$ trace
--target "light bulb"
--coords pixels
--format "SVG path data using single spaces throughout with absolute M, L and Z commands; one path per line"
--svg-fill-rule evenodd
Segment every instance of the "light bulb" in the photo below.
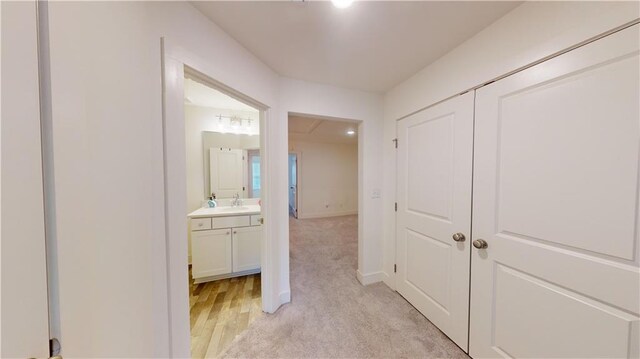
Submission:
M 352 4 L 353 0 L 331 0 L 334 6 L 338 8 L 346 8 L 350 6 Z

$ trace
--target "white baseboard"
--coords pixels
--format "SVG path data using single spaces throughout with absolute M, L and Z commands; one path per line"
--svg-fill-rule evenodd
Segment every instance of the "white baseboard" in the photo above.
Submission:
M 358 269 L 356 272 L 357 280 L 363 285 L 368 285 L 379 282 L 383 281 L 387 275 L 382 271 L 375 272 L 366 274 L 362 274 Z
M 289 291 L 284 291 L 279 294 L 279 304 L 280 306 L 284 304 L 289 303 L 291 300 L 291 292 Z
M 298 219 L 303 219 L 322 218 L 335 217 L 339 216 L 354 215 L 358 214 L 357 210 L 353 211 L 337 212 L 317 213 L 305 214 L 300 212 L 299 210 L 298 215 Z

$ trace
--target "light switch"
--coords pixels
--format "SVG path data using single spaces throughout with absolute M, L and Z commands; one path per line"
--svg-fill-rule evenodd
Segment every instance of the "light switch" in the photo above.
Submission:
M 381 196 L 381 190 L 379 189 L 373 189 L 371 196 L 372 199 L 380 198 Z

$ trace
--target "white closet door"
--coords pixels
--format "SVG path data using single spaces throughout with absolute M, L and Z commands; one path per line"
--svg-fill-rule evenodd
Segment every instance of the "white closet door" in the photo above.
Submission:
M 420 112 L 398 122 L 398 183 L 397 248 L 397 291 L 463 349 L 467 351 L 468 327 L 470 240 L 455 241 L 452 235 L 459 233 L 470 238 L 471 210 L 471 196 L 474 93 L 467 93 Z
M 216 194 L 217 198 L 230 198 L 238 194 L 242 197 L 246 197 L 243 194 L 244 173 L 243 162 L 243 150 L 238 149 L 218 148 L 210 148 L 210 170 L 211 192 Z
M 640 290 L 638 229 L 640 124 L 639 26 L 636 25 L 482 88 L 476 93 L 476 116 L 473 211 L 473 239 L 487 241 L 486 249 L 472 249 L 470 355 L 474 357 L 583 358 L 615 358 L 638 357 Z
M 1 235 L 2 239 L 1 274 L 2 289 L 0 357 L 7 358 L 49 357 L 49 326 L 43 185 L 37 45 L 36 1 L 19 2 L 0 2 L 1 21 L 2 65 L 1 71 L 2 103 L 1 151 L 2 155 L 1 188 Z

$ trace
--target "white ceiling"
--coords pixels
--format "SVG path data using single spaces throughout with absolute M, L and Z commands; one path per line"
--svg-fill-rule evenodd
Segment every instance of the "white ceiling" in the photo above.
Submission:
M 191 105 L 199 106 L 217 109 L 229 110 L 233 112 L 245 113 L 252 113 L 259 114 L 258 110 L 239 101 L 217 90 L 186 77 L 184 85 L 185 103 Z
M 357 123 L 337 120 L 329 120 L 317 118 L 289 115 L 288 121 L 289 131 L 289 136 L 291 139 L 315 142 L 336 143 L 357 144 L 357 129 Z M 350 130 L 356 131 L 352 136 L 346 133 Z
M 236 1 L 192 1 L 193 5 L 256 56 L 281 75 L 298 79 L 330 84 L 342 87 L 381 92 L 389 90 L 471 37 L 521 3 L 508 1 L 387 1 L 357 1 L 345 9 L 335 8 L 329 1 L 260 1 L 256 2 Z

